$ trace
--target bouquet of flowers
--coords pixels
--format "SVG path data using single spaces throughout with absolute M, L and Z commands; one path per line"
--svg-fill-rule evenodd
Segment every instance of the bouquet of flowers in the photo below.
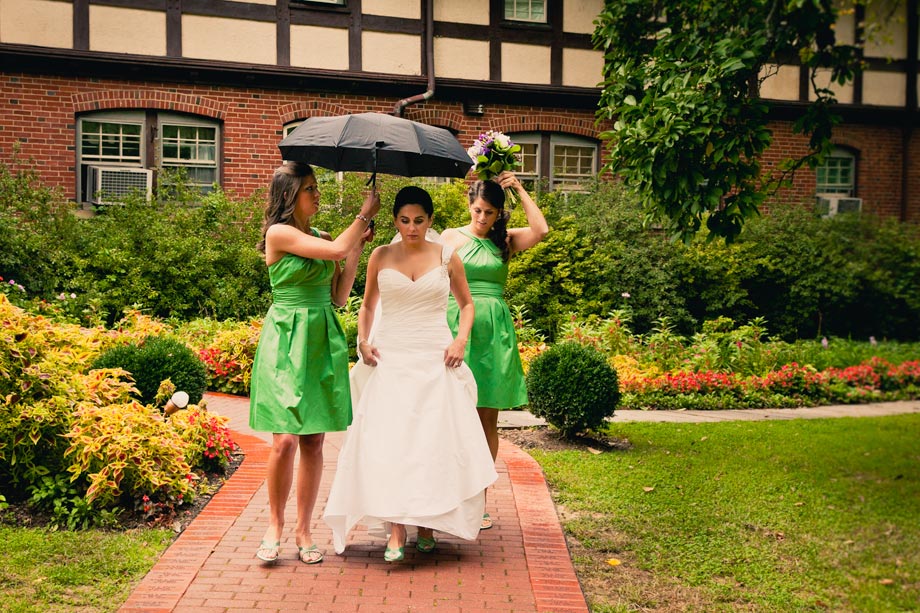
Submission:
M 514 144 L 508 136 L 501 132 L 489 130 L 480 136 L 467 151 L 474 163 L 473 172 L 479 180 L 490 180 L 506 170 L 513 171 L 520 169 L 522 165 L 518 155 L 521 150 L 520 145 Z M 506 196 L 512 203 L 516 201 L 516 194 L 506 189 Z

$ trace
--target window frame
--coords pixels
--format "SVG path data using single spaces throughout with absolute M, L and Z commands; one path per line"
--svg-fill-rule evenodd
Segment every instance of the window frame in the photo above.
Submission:
M 502 5 L 502 20 L 508 24 L 539 26 L 546 26 L 550 25 L 549 14 L 549 6 L 550 2 L 547 0 L 503 0 Z M 517 11 L 517 4 L 526 2 L 528 6 L 528 13 L 532 15 L 533 11 L 533 4 L 541 1 L 543 10 L 543 19 L 540 20 L 516 17 Z M 510 6 L 512 16 L 509 16 L 509 4 Z
M 550 185 L 555 189 L 560 189 L 564 191 L 580 191 L 582 183 L 597 177 L 598 158 L 597 144 L 589 139 L 566 134 L 555 134 L 551 136 L 549 157 L 550 161 Z M 574 147 L 591 150 L 591 171 L 584 175 L 574 175 L 578 178 L 573 180 L 558 178 L 563 173 L 558 172 L 556 164 L 556 153 L 557 147 Z
M 163 170 L 180 167 L 192 168 L 213 167 L 213 181 L 208 183 L 193 180 L 189 183 L 205 194 L 212 189 L 213 185 L 222 183 L 223 160 L 222 150 L 223 124 L 218 120 L 204 116 L 147 109 L 115 109 L 82 113 L 75 115 L 76 133 L 75 137 L 76 199 L 80 205 L 92 205 L 93 195 L 88 193 L 89 166 L 101 166 L 145 169 L 154 171 L 154 184 L 156 184 Z M 84 156 L 84 122 L 140 126 L 139 147 L 139 157 L 130 159 L 95 159 L 99 156 Z M 189 126 L 214 129 L 214 155 L 213 166 L 203 163 L 179 164 L 163 162 L 163 125 Z
M 569 181 L 559 178 L 555 163 L 555 152 L 557 146 L 580 147 L 591 149 L 591 171 L 589 175 L 584 175 L 584 180 L 590 180 L 596 177 L 600 163 L 600 154 L 597 141 L 587 137 L 567 133 L 553 132 L 523 132 L 507 134 L 515 144 L 531 144 L 536 145 L 536 174 L 525 172 L 517 172 L 519 178 L 526 183 L 529 190 L 535 190 L 540 186 L 544 185 L 551 191 L 555 190 L 568 191 L 582 191 L 581 181 Z
M 157 125 L 156 151 L 157 159 L 157 166 L 156 170 L 160 171 L 165 169 L 182 168 L 192 169 L 213 168 L 213 180 L 206 183 L 195 180 L 190 174 L 189 184 L 198 187 L 203 194 L 211 191 L 214 184 L 220 184 L 220 152 L 221 134 L 220 125 L 216 122 L 191 115 L 168 113 L 158 113 L 156 117 Z M 189 160 L 184 164 L 171 162 L 167 164 L 164 151 L 165 143 L 165 127 L 184 127 L 214 129 L 214 138 L 213 142 L 214 154 L 213 160 L 206 160 L 202 162 Z M 177 147 L 182 148 L 181 134 L 178 138 Z M 182 162 L 182 158 L 169 158 Z
M 825 159 L 821 166 L 815 168 L 815 193 L 819 196 L 828 195 L 835 196 L 857 197 L 857 179 L 858 151 L 852 148 L 843 146 L 835 146 Z M 849 169 L 850 181 L 845 183 L 840 181 L 830 183 L 826 180 L 822 183 L 820 179 L 822 171 L 840 173 L 840 167 L 829 169 L 826 164 L 833 160 L 849 160 Z

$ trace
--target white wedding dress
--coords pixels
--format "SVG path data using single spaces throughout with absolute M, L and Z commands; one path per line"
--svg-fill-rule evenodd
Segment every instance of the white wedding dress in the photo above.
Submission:
M 453 339 L 445 317 L 450 284 L 447 265 L 452 250 L 444 246 L 441 264 L 413 281 L 396 269 L 382 269 L 377 273 L 382 308 L 368 342 L 379 349 L 378 366 L 370 367 L 359 359 L 350 374 L 354 421 L 348 429 L 324 514 L 325 521 L 332 529 L 335 552 L 343 553 L 348 533 L 358 524 L 365 525 L 371 535 L 385 537 L 388 530 L 387 521 L 406 525 L 411 535 L 417 525 L 473 541 L 478 535 L 485 502 L 485 489 L 498 478 L 476 410 L 477 389 L 468 365 L 449 369 L 444 363 L 444 351 Z

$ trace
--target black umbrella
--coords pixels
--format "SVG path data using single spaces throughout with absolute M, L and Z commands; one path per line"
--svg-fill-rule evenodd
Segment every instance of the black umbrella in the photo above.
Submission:
M 283 160 L 304 162 L 337 171 L 363 171 L 373 173 L 372 182 L 377 172 L 405 176 L 428 176 L 465 177 L 472 165 L 472 160 L 451 132 L 444 129 L 381 113 L 362 113 L 350 115 L 308 118 L 278 144 Z

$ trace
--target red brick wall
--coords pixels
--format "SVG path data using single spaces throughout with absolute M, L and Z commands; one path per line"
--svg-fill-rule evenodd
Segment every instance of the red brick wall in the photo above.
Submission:
M 75 115 L 80 112 L 111 109 L 146 108 L 194 113 L 223 121 L 223 188 L 244 198 L 255 190 L 267 186 L 272 172 L 281 160 L 277 147 L 285 123 L 315 115 L 331 115 L 370 111 L 390 112 L 397 100 L 335 94 L 286 92 L 261 89 L 206 86 L 184 86 L 140 81 L 132 82 L 84 78 L 47 77 L 8 73 L 0 75 L 0 156 L 8 161 L 17 142 L 23 159 L 33 159 L 45 183 L 60 188 L 67 197 L 75 198 Z M 593 112 L 539 107 L 488 106 L 482 117 L 463 115 L 461 104 L 436 100 L 406 108 L 405 117 L 452 129 L 466 148 L 482 131 L 493 129 L 508 132 L 535 131 L 560 131 L 593 138 L 598 134 Z M 841 125 L 834 133 L 834 142 L 859 150 L 857 166 L 858 196 L 864 199 L 864 211 L 899 217 L 901 211 L 902 135 L 898 128 Z M 788 122 L 773 123 L 774 147 L 765 155 L 764 168 L 771 171 L 784 156 L 805 154 L 807 142 L 800 136 L 794 135 Z M 915 135 L 910 145 L 912 170 L 909 174 L 908 220 L 920 221 L 920 135 Z M 791 188 L 783 190 L 777 197 L 790 201 L 811 202 L 814 196 L 815 172 L 805 169 L 798 173 Z
M 372 111 L 391 112 L 398 100 L 320 93 L 315 94 L 241 88 L 200 86 L 177 86 L 158 83 L 3 74 L 0 78 L 0 112 L 4 118 L 0 127 L 0 156 L 9 160 L 15 143 L 19 143 L 21 159 L 33 159 L 46 184 L 59 187 L 68 198 L 76 198 L 75 115 L 81 112 L 117 109 L 155 109 L 191 113 L 221 120 L 223 124 L 223 186 L 227 191 L 244 197 L 268 185 L 272 172 L 280 162 L 279 143 L 284 123 L 316 115 L 332 115 Z M 504 131 L 558 130 L 589 137 L 596 137 L 593 112 L 558 109 L 490 106 L 485 116 L 473 117 L 464 115 L 460 103 L 431 101 L 406 108 L 405 117 L 449 128 L 456 132 L 465 148 L 484 130 L 493 129 Z
M 856 196 L 862 198 L 864 211 L 881 215 L 899 217 L 901 213 L 902 173 L 902 132 L 899 128 L 843 124 L 835 128 L 832 139 L 835 145 L 847 147 L 857 152 L 857 163 Z M 793 133 L 791 122 L 774 122 L 769 126 L 773 132 L 774 144 L 764 157 L 764 170 L 774 170 L 777 163 L 785 157 L 802 156 L 807 152 L 807 139 Z M 779 199 L 794 202 L 813 202 L 815 190 L 815 171 L 805 168 L 795 174 L 793 185 L 777 194 Z M 912 180 L 912 186 L 908 191 L 908 218 L 915 221 L 920 220 L 920 181 L 916 178 L 920 167 L 920 135 L 913 138 L 912 166 L 915 170 L 908 175 Z

